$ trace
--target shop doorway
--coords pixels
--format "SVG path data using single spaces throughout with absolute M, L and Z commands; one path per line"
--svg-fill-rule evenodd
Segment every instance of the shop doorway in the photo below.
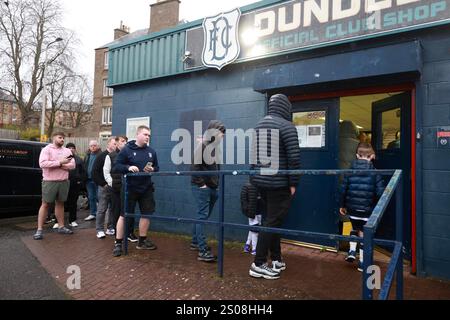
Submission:
M 374 90 L 374 93 L 366 94 L 362 91 L 354 94 L 348 93 L 332 93 L 337 96 L 321 100 L 319 95 L 306 100 L 302 97 L 291 97 L 293 104 L 293 121 L 297 128 L 301 150 L 301 169 L 347 169 L 355 157 L 357 144 L 362 141 L 371 143 L 377 155 L 375 167 L 379 169 L 395 169 L 399 168 L 403 170 L 404 200 L 404 224 L 403 228 L 405 257 L 411 258 L 411 154 L 411 92 L 399 90 L 392 91 Z M 341 222 L 338 211 L 338 192 L 339 178 L 330 176 L 302 176 L 298 190 L 286 222 L 285 227 L 315 232 L 340 233 Z M 393 201 L 386 211 L 376 237 L 394 239 L 395 223 L 395 201 Z M 312 244 L 337 248 L 338 244 L 329 241 Z M 312 241 L 297 237 L 289 240 L 296 240 L 302 243 Z M 316 135 L 320 133 L 320 140 Z

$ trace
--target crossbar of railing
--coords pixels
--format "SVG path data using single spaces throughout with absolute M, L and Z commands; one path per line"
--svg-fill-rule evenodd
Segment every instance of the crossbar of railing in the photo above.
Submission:
M 150 214 L 152 215 L 140 214 L 127 214 L 127 217 L 142 217 L 156 220 L 185 223 L 192 223 L 218 226 L 222 224 L 226 227 L 248 230 L 262 232 L 274 233 L 298 236 L 303 236 L 316 239 L 319 238 L 328 240 L 343 241 L 351 241 L 360 243 L 364 241 L 361 237 L 337 235 L 299 230 L 275 228 L 259 226 L 251 226 L 243 224 L 231 223 L 208 220 L 198 220 L 191 218 L 186 218 L 165 216 Z M 381 239 L 374 239 L 374 244 L 392 247 L 394 246 L 394 241 Z
M 395 173 L 395 170 L 352 170 L 348 169 L 344 170 L 340 170 L 336 169 L 337 170 L 278 170 L 274 171 L 266 170 L 264 175 L 342 175 L 340 174 L 347 175 L 364 174 L 371 175 L 391 175 Z M 247 176 L 258 175 L 262 175 L 261 170 L 226 170 L 222 171 L 182 171 L 164 172 L 164 171 L 145 173 L 141 172 L 137 173 L 130 173 L 126 175 L 130 177 L 135 176 L 199 176 L 222 175 L 230 175 L 234 176 L 243 175 Z

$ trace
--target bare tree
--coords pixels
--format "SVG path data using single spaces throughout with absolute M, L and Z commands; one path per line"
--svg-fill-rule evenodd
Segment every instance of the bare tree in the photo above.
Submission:
M 9 0 L 0 2 L 0 89 L 12 95 L 20 111 L 22 127 L 26 127 L 34 111 L 33 106 L 42 90 L 45 71 L 48 65 L 59 59 L 69 50 L 69 45 L 73 38 L 73 34 L 61 26 L 62 11 L 58 1 L 52 0 Z
M 50 108 L 47 109 L 46 116 L 48 123 L 47 135 L 51 137 L 55 124 L 56 116 L 58 112 L 62 112 L 64 116 L 69 117 L 69 123 L 68 127 L 73 128 L 78 128 L 90 121 L 92 113 L 92 91 L 88 84 L 87 77 L 82 75 L 77 74 L 66 64 L 62 62 L 49 65 L 49 70 L 47 75 L 48 89 L 49 87 Z
M 46 76 L 46 80 L 48 88 L 48 94 L 50 102 L 50 108 L 47 108 L 46 113 L 46 117 L 48 121 L 47 136 L 51 137 L 55 124 L 56 116 L 58 111 L 63 111 L 67 104 L 68 89 L 73 81 L 74 75 L 68 72 L 64 67 L 57 63 L 52 63 L 54 64 L 48 66 L 48 70 Z
M 91 121 L 93 111 L 92 104 L 93 94 L 92 89 L 89 84 L 87 76 L 79 76 L 74 79 L 73 91 L 69 108 L 70 112 L 69 112 L 72 122 L 73 128 L 78 128 L 85 125 Z

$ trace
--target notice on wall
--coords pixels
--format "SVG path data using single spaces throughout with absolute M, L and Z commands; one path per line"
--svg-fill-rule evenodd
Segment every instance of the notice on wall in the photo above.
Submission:
M 304 125 L 300 126 L 296 126 L 299 142 L 300 148 L 320 148 L 325 146 L 325 126 L 321 125 Z
M 137 118 L 127 118 L 126 121 L 126 131 L 127 137 L 131 140 L 133 140 L 136 136 L 137 132 L 137 128 L 142 125 L 144 125 L 150 128 L 150 117 L 141 117 Z

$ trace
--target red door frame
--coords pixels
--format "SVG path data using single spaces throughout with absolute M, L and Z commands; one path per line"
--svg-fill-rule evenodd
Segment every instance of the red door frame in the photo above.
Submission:
M 415 85 L 411 83 L 391 86 L 373 87 L 326 92 L 309 94 L 304 94 L 296 96 L 288 96 L 291 102 L 341 97 L 375 94 L 382 93 L 404 91 L 411 91 L 411 171 L 411 220 L 411 241 L 412 263 L 411 261 L 412 269 L 412 273 L 416 274 L 416 143 L 415 137 L 416 135 L 416 90 Z

